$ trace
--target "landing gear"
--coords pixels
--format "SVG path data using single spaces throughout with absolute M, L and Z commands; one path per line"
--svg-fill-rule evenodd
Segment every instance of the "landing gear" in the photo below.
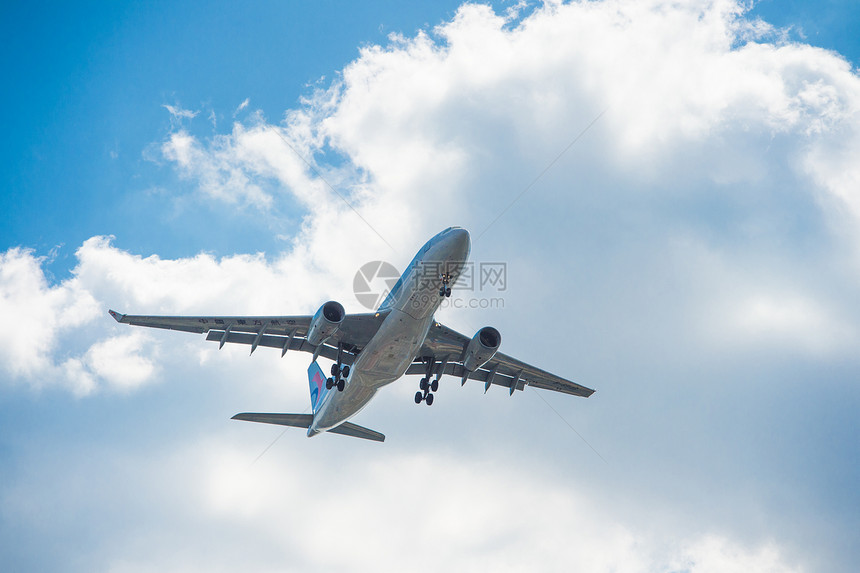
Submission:
M 422 389 L 415 393 L 414 399 L 416 404 L 419 404 L 423 401 L 429 406 L 433 404 L 434 398 L 434 394 L 430 390 L 432 385 L 438 386 L 435 381 L 432 383 L 427 382 L 426 378 L 422 378 L 420 384 Z
M 423 400 L 428 406 L 433 404 L 434 398 L 434 393 L 438 391 L 439 385 L 439 380 L 444 371 L 445 366 L 447 363 L 447 357 L 442 363 L 439 368 L 435 368 L 436 362 L 435 357 L 426 357 L 422 359 L 425 367 L 425 375 L 419 382 L 419 386 L 420 390 L 415 394 L 415 403 L 420 404 Z M 435 374 L 435 378 L 431 379 Z
M 337 390 L 341 392 L 345 389 L 345 380 L 349 377 L 350 367 L 342 364 L 342 356 L 343 346 L 340 342 L 338 346 L 337 362 L 331 366 L 331 377 L 326 380 L 326 388 L 330 390 L 334 387 L 337 387 Z
M 420 390 L 415 395 L 415 403 L 420 405 L 421 401 L 425 401 L 428 406 L 432 404 L 434 398 L 431 389 L 433 383 L 428 381 L 428 378 L 425 377 L 420 380 L 419 385 Z
M 440 277 L 442 282 L 439 291 L 439 297 L 451 297 L 451 289 L 449 285 L 451 277 L 448 273 L 443 273 Z

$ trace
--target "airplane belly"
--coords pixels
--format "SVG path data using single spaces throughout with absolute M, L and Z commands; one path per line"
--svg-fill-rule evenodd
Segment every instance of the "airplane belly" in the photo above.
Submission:
M 360 353 L 350 369 L 350 375 L 343 392 L 331 391 L 315 416 L 312 428 L 321 431 L 330 429 L 346 421 L 363 409 L 381 387 L 398 379 L 404 374 L 423 344 L 432 321 L 432 316 L 424 320 L 417 320 L 395 308 L 385 320 L 376 334 L 370 342 Z
M 331 398 L 324 404 L 316 415 L 313 424 L 313 428 L 320 431 L 328 430 L 344 422 L 362 410 L 378 391 L 378 387 L 366 383 L 366 376 L 356 371 L 351 374 L 349 382 L 343 392 L 334 391 L 329 394 Z
M 359 372 L 371 374 L 374 380 L 367 382 L 377 386 L 382 386 L 395 380 L 404 374 L 424 342 L 433 316 L 418 320 L 399 310 L 393 309 L 369 344 L 360 353 L 353 367 Z

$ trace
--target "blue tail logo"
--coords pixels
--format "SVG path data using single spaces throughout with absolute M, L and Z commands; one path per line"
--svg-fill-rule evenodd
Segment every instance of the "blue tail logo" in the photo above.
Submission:
M 321 368 L 315 360 L 310 365 L 308 369 L 308 375 L 312 410 L 315 415 L 321 403 L 323 398 L 328 391 L 326 388 L 326 379 Z

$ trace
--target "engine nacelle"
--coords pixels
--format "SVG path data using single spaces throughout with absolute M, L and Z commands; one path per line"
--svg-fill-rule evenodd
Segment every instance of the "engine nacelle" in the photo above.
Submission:
M 345 313 L 343 306 L 339 303 L 335 301 L 329 301 L 321 306 L 312 318 L 307 335 L 307 340 L 311 345 L 318 346 L 335 333 L 344 319 Z
M 487 326 L 479 330 L 471 340 L 466 348 L 464 356 L 463 365 L 466 370 L 471 372 L 476 370 L 491 359 L 495 354 L 499 347 L 501 342 L 501 335 L 495 328 Z

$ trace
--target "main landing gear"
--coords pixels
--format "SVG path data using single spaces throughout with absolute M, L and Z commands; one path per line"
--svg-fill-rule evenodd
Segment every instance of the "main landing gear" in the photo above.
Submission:
M 439 292 L 439 297 L 451 297 L 451 289 L 449 285 L 451 277 L 448 273 L 444 273 L 440 276 L 442 283 Z
M 426 376 L 421 379 L 419 383 L 420 390 L 414 395 L 415 403 L 420 404 L 423 400 L 429 406 L 433 404 L 434 398 L 434 394 L 438 389 L 441 372 L 437 373 L 436 379 L 430 380 L 435 362 L 435 358 L 432 357 L 424 359 Z
M 326 388 L 331 389 L 336 386 L 338 391 L 342 392 L 345 388 L 345 382 L 349 375 L 350 366 L 342 364 L 342 357 L 343 345 L 339 343 L 338 348 L 337 362 L 331 366 L 331 377 L 326 380 Z

